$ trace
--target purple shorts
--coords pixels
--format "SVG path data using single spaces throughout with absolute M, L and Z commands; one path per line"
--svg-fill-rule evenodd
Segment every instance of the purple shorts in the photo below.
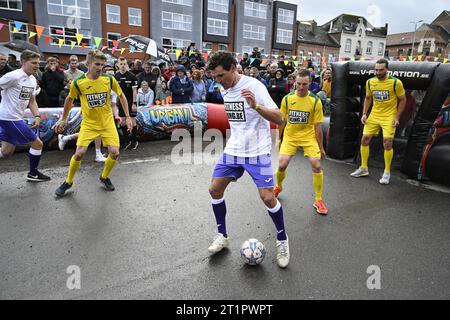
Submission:
M 13 145 L 22 145 L 29 144 L 36 140 L 37 136 L 33 130 L 22 120 L 18 121 L 12 121 L 0 120 L 0 141 L 4 141 Z
M 228 155 L 224 153 L 216 165 L 213 174 L 213 178 L 221 178 L 232 177 L 236 181 L 247 171 L 258 188 L 274 188 L 274 177 L 270 154 L 249 158 L 245 158 Z

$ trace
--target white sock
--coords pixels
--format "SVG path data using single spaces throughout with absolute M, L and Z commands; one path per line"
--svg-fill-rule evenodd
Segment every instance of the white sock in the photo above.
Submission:
M 99 156 L 103 156 L 102 152 L 101 154 L 101 149 L 96 149 L 96 155 Z

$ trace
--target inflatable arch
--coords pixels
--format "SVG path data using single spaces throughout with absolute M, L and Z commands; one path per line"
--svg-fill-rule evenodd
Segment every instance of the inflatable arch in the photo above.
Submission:
M 426 62 L 421 63 L 415 62 L 389 62 L 389 73 L 402 81 L 406 90 L 426 90 L 425 94 L 414 118 L 408 134 L 401 164 L 401 171 L 413 179 L 418 177 L 419 164 L 426 145 L 430 130 L 450 91 L 450 64 L 446 64 Z M 375 76 L 375 62 L 361 62 L 338 62 L 332 64 L 333 84 L 332 91 L 330 125 L 328 136 L 327 153 L 331 158 L 342 159 L 353 157 L 358 153 L 361 135 L 361 126 L 360 117 L 365 97 L 365 84 L 368 79 Z M 431 176 L 439 175 L 446 184 L 450 184 L 450 134 L 446 138 L 442 137 L 441 142 L 433 152 L 430 151 L 430 156 L 427 162 L 427 170 Z

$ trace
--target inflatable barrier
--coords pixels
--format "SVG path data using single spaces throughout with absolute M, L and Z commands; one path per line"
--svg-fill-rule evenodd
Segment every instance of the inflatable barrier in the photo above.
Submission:
M 444 101 L 450 91 L 450 64 L 406 62 L 389 62 L 389 73 L 402 81 L 406 90 L 426 90 L 419 107 L 405 138 L 405 144 L 400 167 L 402 172 L 412 178 L 416 179 L 419 171 L 419 164 L 427 142 L 429 132 L 437 115 L 442 107 Z M 361 125 L 360 121 L 365 95 L 365 84 L 368 79 L 375 76 L 375 62 L 339 62 L 332 64 L 333 81 L 331 105 L 330 127 L 328 137 L 327 153 L 331 158 L 343 159 L 353 157 L 358 153 L 361 135 Z M 441 144 L 449 147 L 442 147 L 438 150 L 433 151 L 433 164 L 429 164 L 430 169 L 435 165 L 444 168 L 440 174 L 450 176 L 450 165 L 448 161 L 448 156 L 450 149 L 450 144 Z M 450 179 L 447 179 L 446 184 L 450 184 Z

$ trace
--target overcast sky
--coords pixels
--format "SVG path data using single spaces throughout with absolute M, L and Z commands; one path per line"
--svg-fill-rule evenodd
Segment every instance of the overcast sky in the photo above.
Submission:
M 443 10 L 450 10 L 450 1 L 446 0 L 410 0 L 406 1 L 392 0 L 361 0 L 357 1 L 353 0 L 281 0 L 287 2 L 298 4 L 298 20 L 316 20 L 320 26 L 343 13 L 365 16 L 375 27 L 384 26 L 387 22 L 389 25 L 388 34 L 414 31 L 414 25 L 409 21 L 414 21 L 423 20 L 427 23 L 431 23 Z

